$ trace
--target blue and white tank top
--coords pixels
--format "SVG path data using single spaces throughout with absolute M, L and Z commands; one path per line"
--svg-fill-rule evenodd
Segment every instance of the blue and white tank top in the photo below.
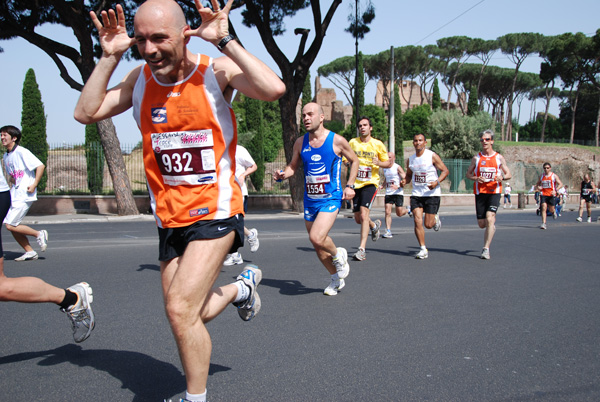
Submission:
M 341 200 L 343 196 L 340 179 L 341 173 L 341 164 L 342 158 L 336 154 L 333 148 L 333 142 L 335 133 L 330 131 L 324 143 L 318 148 L 313 148 L 309 143 L 309 133 L 304 134 L 301 156 L 303 162 L 305 178 L 305 183 L 304 204 L 314 204 L 320 200 Z

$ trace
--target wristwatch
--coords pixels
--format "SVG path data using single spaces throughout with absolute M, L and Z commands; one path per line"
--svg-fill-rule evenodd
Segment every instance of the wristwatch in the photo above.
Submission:
M 219 40 L 221 41 L 217 44 L 217 48 L 221 51 L 223 51 L 223 50 L 228 43 L 233 40 L 235 40 L 235 36 L 234 36 L 230 34 Z
M 347 188 L 355 189 L 355 185 L 346 185 Z

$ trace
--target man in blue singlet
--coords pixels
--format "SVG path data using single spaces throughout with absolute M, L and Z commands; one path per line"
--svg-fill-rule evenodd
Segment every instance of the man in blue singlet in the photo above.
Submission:
M 305 178 L 304 209 L 304 218 L 310 241 L 313 245 L 319 259 L 331 276 L 330 284 L 324 291 L 324 295 L 335 296 L 345 285 L 345 279 L 349 272 L 349 267 L 346 248 L 336 247 L 329 234 L 341 207 L 342 199 L 346 200 L 354 198 L 354 184 L 357 175 L 359 162 L 357 157 L 346 139 L 324 128 L 324 113 L 320 105 L 313 103 L 309 103 L 302 109 L 302 121 L 308 133 L 297 139 L 294 145 L 292 159 L 285 169 L 280 171 L 275 171 L 273 175 L 275 180 L 287 179 L 294 175 L 301 161 L 303 163 Z M 346 158 L 351 164 L 349 176 L 346 187 L 342 190 L 341 181 L 341 170 L 342 156 Z

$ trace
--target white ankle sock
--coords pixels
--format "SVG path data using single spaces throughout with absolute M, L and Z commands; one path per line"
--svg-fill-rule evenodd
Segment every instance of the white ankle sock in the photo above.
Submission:
M 207 393 L 205 389 L 205 392 L 201 394 L 189 394 L 186 390 L 186 400 L 192 402 L 206 402 L 206 395 Z
M 249 295 L 250 291 L 248 288 L 242 281 L 239 280 L 234 283 L 237 287 L 238 290 L 237 295 L 234 301 L 232 302 L 236 303 L 247 299 Z

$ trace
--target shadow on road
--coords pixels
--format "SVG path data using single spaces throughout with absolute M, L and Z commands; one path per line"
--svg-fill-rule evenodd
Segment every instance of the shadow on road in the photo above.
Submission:
M 123 389 L 128 389 L 135 395 L 133 402 L 148 401 L 172 397 L 186 390 L 185 378 L 179 369 L 172 364 L 163 362 L 144 354 L 130 351 L 121 351 L 102 349 L 84 350 L 78 345 L 70 344 L 52 350 L 20 353 L 8 356 L 0 357 L 0 366 L 29 360 L 43 358 L 37 365 L 44 366 L 55 366 L 68 363 L 82 367 L 91 367 L 97 370 L 102 371 L 121 381 Z M 231 368 L 211 363 L 209 373 L 211 375 L 219 372 L 228 371 Z

